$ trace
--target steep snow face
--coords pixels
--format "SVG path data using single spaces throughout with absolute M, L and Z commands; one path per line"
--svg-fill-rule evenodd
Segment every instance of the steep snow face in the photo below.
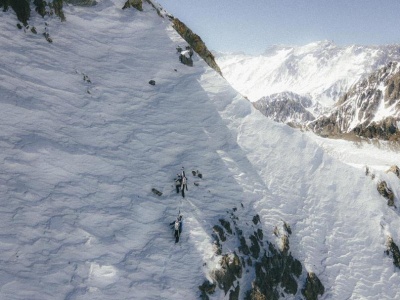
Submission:
M 323 41 L 297 47 L 275 46 L 268 49 L 263 55 L 253 56 L 242 54 L 230 54 L 218 53 L 217 62 L 221 68 L 225 78 L 243 95 L 248 97 L 252 101 L 256 101 L 265 96 L 282 92 L 288 91 L 303 95 L 307 94 L 324 106 L 331 107 L 348 90 L 350 86 L 369 73 L 385 65 L 391 60 L 400 60 L 400 46 L 386 46 L 378 47 L 358 46 L 340 47 L 329 41 Z
M 212 227 L 229 209 L 238 208 L 239 226 L 252 233 L 251 218 L 258 213 L 267 239 L 274 243 L 273 228 L 284 220 L 292 227 L 291 254 L 301 261 L 306 271 L 316 273 L 327 290 L 322 299 L 400 299 L 400 274 L 394 268 L 391 258 L 383 254 L 388 235 L 399 245 L 399 211 L 388 207 L 376 190 L 376 183 L 366 176 L 362 166 L 366 164 L 387 168 L 398 161 L 398 155 L 389 156 L 377 149 L 368 149 L 368 161 L 359 156 L 361 145 L 341 144 L 341 154 L 331 144 L 318 146 L 307 135 L 268 120 L 222 78 L 195 55 L 193 68 L 179 63 L 175 46 L 185 44 L 167 20 L 159 17 L 145 1 L 142 11 L 121 9 L 124 1 L 108 0 L 89 8 L 64 6 L 66 21 L 33 15 L 29 23 L 37 27 L 38 35 L 15 28 L 16 19 L 12 11 L 0 12 L 0 47 L 3 53 L 0 57 L 0 190 L 2 197 L 0 205 L 0 299 L 199 299 L 198 286 L 207 278 L 212 280 L 212 271 L 220 267 L 220 256 L 213 250 Z M 176 194 L 172 179 L 184 165 L 189 176 L 189 188 L 186 199 Z M 175 245 L 170 225 L 179 211 L 184 215 L 184 225 L 180 243 Z M 376 171 L 376 178 L 386 179 L 395 192 L 397 208 L 400 191 L 397 177 Z M 253 272 L 244 273 L 240 283 L 240 300 L 251 286 Z M 213 299 L 227 299 L 225 293 L 217 288 Z M 48 43 L 41 35 L 47 29 L 54 43 Z M 203 179 L 191 176 L 190 170 L 201 170 Z M 239 251 L 237 244 L 223 250 L 231 253 Z M 162 192 L 161 198 L 151 192 L 153 187 Z M 346 156 L 346 165 L 334 159 Z M 358 168 L 349 166 L 356 160 Z

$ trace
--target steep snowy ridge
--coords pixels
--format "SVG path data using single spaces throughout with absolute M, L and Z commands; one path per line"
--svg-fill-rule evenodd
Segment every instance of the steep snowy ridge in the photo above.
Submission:
M 0 47 L 3 51 L 0 57 L 0 192 L 3 197 L 0 207 L 0 298 L 17 300 L 90 299 L 199 299 L 199 286 L 206 280 L 215 283 L 215 273 L 222 268 L 222 255 L 244 255 L 233 233 L 217 254 L 213 228 L 222 218 L 237 226 L 248 245 L 255 230 L 262 229 L 260 242 L 278 247 L 282 244 L 273 231 L 284 222 L 291 226 L 290 254 L 302 264 L 301 274 L 296 279 L 297 289 L 293 294 L 281 285 L 276 298 L 295 299 L 305 298 L 301 290 L 311 273 L 316 274 L 326 289 L 320 299 L 400 299 L 400 276 L 390 256 L 386 255 L 388 235 L 396 244 L 400 244 L 400 180 L 395 175 L 382 172 L 398 162 L 398 156 L 383 156 L 379 149 L 368 151 L 376 156 L 352 166 L 353 160 L 343 163 L 328 154 L 307 134 L 267 119 L 221 77 L 195 54 L 193 68 L 180 64 L 175 46 L 186 44 L 173 28 L 169 19 L 160 17 L 151 5 L 144 1 L 142 13 L 132 8 L 123 10 L 124 0 L 105 0 L 92 7 L 64 5 L 65 23 L 54 17 L 32 14 L 29 24 L 37 29 L 38 33 L 16 29 L 17 19 L 12 11 L 0 11 Z M 233 280 L 238 299 L 244 299 L 257 276 L 256 265 L 245 264 L 241 277 Z M 187 171 L 189 186 L 186 199 L 175 193 L 173 178 L 183 165 Z M 385 180 L 395 194 L 394 207 L 389 207 L 376 188 L 377 180 Z M 180 212 L 184 215 L 184 225 L 180 243 L 175 244 L 169 224 Z M 218 286 L 209 299 L 229 299 L 231 294 Z M 364 148 L 346 144 L 344 148 L 356 156 Z M 375 178 L 365 175 L 364 164 L 370 165 Z M 41 35 L 48 31 L 54 42 L 49 43 Z M 200 170 L 202 178 L 190 175 L 192 170 Z M 162 192 L 162 197 L 152 193 L 152 187 Z M 260 222 L 254 226 L 254 215 L 259 215 Z

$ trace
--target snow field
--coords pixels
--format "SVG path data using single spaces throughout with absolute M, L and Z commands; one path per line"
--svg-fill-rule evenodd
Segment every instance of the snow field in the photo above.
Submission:
M 0 248 L 3 254 L 0 263 L 0 299 L 198 299 L 198 287 L 218 265 L 219 257 L 215 255 L 212 242 L 212 227 L 232 209 L 237 208 L 241 224 L 250 223 L 255 213 L 260 215 L 265 235 L 274 242 L 273 227 L 284 220 L 294 229 L 290 241 L 292 254 L 321 279 L 327 291 L 323 299 L 386 299 L 400 297 L 397 289 L 400 280 L 390 259 L 384 255 L 385 237 L 389 234 L 398 239 L 398 214 L 387 206 L 377 193 L 374 183 L 363 171 L 348 165 L 358 155 L 347 156 L 347 164 L 337 161 L 333 145 L 319 147 L 308 135 L 265 119 L 222 78 L 196 56 L 193 69 L 180 64 L 175 49 L 178 44 L 185 45 L 166 19 L 160 18 L 146 2 L 143 11 L 121 10 L 124 0 L 103 1 L 93 8 L 64 7 L 67 22 L 61 23 L 56 19 L 42 19 L 33 14 L 32 24 L 41 32 L 45 21 L 54 42 L 50 44 L 41 36 L 14 30 L 15 20 L 11 13 L 0 12 L 3 19 L 0 44 L 7 55 L 0 56 L 0 162 L 0 190 L 2 194 Z M 185 199 L 176 194 L 173 179 L 183 165 L 189 180 L 189 190 Z M 180 244 L 175 245 L 170 224 L 181 210 L 184 217 L 184 226 Z M 371 156 L 368 163 L 382 164 L 382 159 Z M 192 176 L 191 170 L 200 170 L 204 179 Z M 154 186 L 164 194 L 160 198 L 150 191 Z M 218 290 L 214 299 L 224 299 L 224 293 Z M 390 183 L 396 186 L 396 179 L 389 174 Z M 324 153 L 331 146 L 333 156 Z M 153 78 L 155 86 L 147 84 Z

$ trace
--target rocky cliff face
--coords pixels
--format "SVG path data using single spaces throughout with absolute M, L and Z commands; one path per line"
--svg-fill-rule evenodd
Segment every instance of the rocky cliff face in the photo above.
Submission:
M 123 8 L 124 9 L 131 7 L 135 8 L 140 11 L 142 11 L 143 10 L 142 3 L 143 5 L 142 0 L 127 0 L 124 5 Z
M 254 107 L 267 117 L 277 122 L 281 122 L 295 127 L 300 126 L 305 123 L 315 120 L 314 114 L 310 111 L 313 105 L 312 99 L 289 92 L 285 92 L 261 98 L 261 99 L 253 103 Z
M 222 76 L 222 73 L 220 68 L 216 62 L 214 55 L 210 52 L 205 44 L 200 37 L 196 34 L 184 23 L 177 18 L 170 14 L 164 11 L 160 5 L 154 3 L 150 0 L 146 0 L 149 4 L 153 6 L 161 17 L 166 16 L 172 21 L 173 27 L 177 32 L 190 46 L 208 65 L 216 71 Z
M 305 266 L 290 253 L 289 239 L 292 232 L 290 225 L 283 221 L 275 226 L 273 233 L 276 238 L 276 243 L 269 241 L 264 233 L 259 215 L 255 215 L 252 219 L 252 223 L 242 222 L 238 208 L 227 211 L 228 217 L 219 219 L 220 224 L 213 226 L 216 254 L 221 256 L 220 265 L 210 276 L 215 282 L 205 281 L 199 288 L 201 292 L 201 299 L 210 299 L 209 295 L 213 294 L 217 288 L 221 289 L 230 300 L 244 299 L 249 300 L 267 299 L 274 300 L 285 298 L 312 300 L 317 300 L 319 296 L 325 294 L 325 289 L 323 285 L 315 274 L 307 271 Z
M 330 114 L 320 117 L 308 126 L 317 133 L 324 136 L 338 136 L 344 134 L 354 134 L 358 136 L 369 138 L 377 138 L 387 140 L 400 140 L 399 128 L 400 124 L 400 63 L 392 62 L 353 86 L 339 101 L 336 107 L 332 110 Z
M 202 57 L 207 64 L 221 75 L 223 75 L 219 67 L 215 61 L 215 57 L 208 49 L 202 39 L 177 18 L 173 18 L 173 26 L 175 30 L 179 33 L 199 56 Z

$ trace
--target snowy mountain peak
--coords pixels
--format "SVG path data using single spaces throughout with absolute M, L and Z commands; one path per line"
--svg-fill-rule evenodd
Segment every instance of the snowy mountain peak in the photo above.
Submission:
M 333 41 L 325 40 L 321 41 L 313 42 L 303 46 L 299 46 L 294 48 L 297 55 L 311 55 L 309 54 L 317 55 L 322 53 L 331 51 L 338 48 L 334 43 Z
M 356 46 L 340 47 L 329 41 L 321 41 L 302 46 L 291 47 L 279 46 L 274 46 L 270 48 L 261 56 L 222 54 L 218 55 L 217 60 L 225 77 L 234 88 L 254 102 L 265 96 L 288 91 L 301 95 L 309 95 L 315 101 L 326 107 L 332 107 L 339 99 L 356 82 L 370 73 L 392 61 L 400 61 L 400 46 Z
M 397 82 L 394 78 L 391 83 L 385 83 L 385 78 L 396 72 L 395 64 L 385 67 L 392 61 L 400 61 L 400 46 L 396 45 L 380 46 L 364 46 L 354 45 L 346 47 L 340 47 L 329 41 L 321 41 L 298 47 L 272 46 L 263 56 L 227 55 L 220 55 L 217 60 L 223 71 L 226 79 L 241 93 L 249 98 L 264 115 L 275 121 L 301 127 L 312 121 L 311 127 L 324 136 L 352 131 L 356 131 L 363 136 L 389 139 L 388 133 L 382 133 L 390 130 L 390 139 L 396 138 L 398 113 L 397 102 Z M 377 130 L 381 133 L 371 133 L 363 127 L 369 126 L 374 122 L 383 122 L 382 126 L 389 129 Z M 359 92 L 364 86 L 369 86 L 370 92 L 374 90 L 375 99 L 365 96 L 365 92 Z M 338 102 L 346 101 L 348 97 L 353 99 L 341 106 L 342 114 L 336 107 Z M 357 105 L 352 96 L 357 94 L 365 100 Z M 365 80 L 373 72 L 381 68 L 385 70 Z M 321 117 L 322 113 L 331 117 Z M 349 92 L 352 85 L 356 86 Z M 383 78 L 378 80 L 377 76 Z
M 292 52 L 297 55 L 306 54 L 307 54 L 314 51 L 321 51 L 326 50 L 333 49 L 337 47 L 334 43 L 333 41 L 325 40 L 321 41 L 319 41 L 307 44 L 308 45 L 300 46 L 278 45 L 274 45 L 270 46 L 264 51 L 263 55 L 266 56 L 272 56 L 276 54 L 277 52 L 284 51 Z
M 387 65 L 363 80 L 354 85 L 349 92 L 344 95 L 330 114 L 322 117 L 309 125 L 317 132 L 324 135 L 353 132 L 357 135 L 372 138 L 379 138 L 391 140 L 399 140 L 400 120 L 400 63 L 396 62 L 392 62 Z

